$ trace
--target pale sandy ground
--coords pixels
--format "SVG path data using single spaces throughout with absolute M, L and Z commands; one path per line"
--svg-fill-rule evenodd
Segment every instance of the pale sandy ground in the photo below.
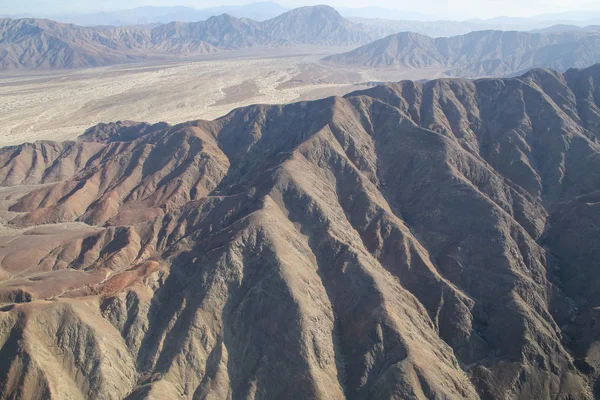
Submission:
M 263 55 L 259 58 L 239 57 L 173 62 L 149 66 L 130 65 L 62 72 L 0 75 L 0 146 L 4 146 L 45 139 L 52 140 L 74 139 L 89 127 L 101 122 L 124 120 L 177 123 L 197 119 L 215 119 L 238 107 L 258 103 L 275 104 L 320 98 L 332 95 L 342 95 L 351 91 L 366 88 L 370 82 L 416 78 L 399 72 L 378 74 L 373 71 L 351 71 L 341 68 L 322 65 L 317 61 L 325 55 L 319 52 L 309 55 Z

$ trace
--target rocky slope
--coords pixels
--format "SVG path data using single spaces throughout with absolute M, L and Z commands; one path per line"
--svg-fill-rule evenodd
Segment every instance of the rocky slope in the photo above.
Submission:
M 346 53 L 329 56 L 324 61 L 338 64 L 376 68 L 432 68 L 441 69 L 451 76 L 472 77 L 495 76 L 510 76 L 521 74 L 529 69 L 541 67 L 564 71 L 569 68 L 582 68 L 600 62 L 600 34 L 594 31 L 539 33 L 491 31 L 481 31 L 448 38 L 432 38 L 414 33 L 406 32 L 386 37 Z
M 44 69 L 90 67 L 121 63 L 133 60 L 140 60 L 145 58 L 146 54 L 137 47 L 148 39 L 148 33 L 142 29 L 134 28 L 120 28 L 114 31 L 94 29 L 62 24 L 48 20 L 23 19 L 19 20 L 0 19 L 0 70 L 11 70 L 20 68 L 29 69 Z
M 74 68 L 108 65 L 174 54 L 187 55 L 260 46 L 267 47 L 290 46 L 301 44 L 331 46 L 355 46 L 367 43 L 373 39 L 357 25 L 341 17 L 332 7 L 316 6 L 292 10 L 276 18 L 262 22 L 233 17 L 227 14 L 211 17 L 205 21 L 195 22 L 173 22 L 152 27 L 138 27 L 96 28 L 63 24 L 48 20 L 26 19 L 17 20 L 0 19 L 0 70 Z
M 585 70 L 571 70 L 564 74 L 536 69 L 518 78 L 477 80 L 445 79 L 421 83 L 404 81 L 336 98 L 278 106 L 255 106 L 239 109 L 215 121 L 196 121 L 174 126 L 124 122 L 95 126 L 74 142 L 41 142 L 0 149 L 0 215 L 4 221 L 0 249 L 0 393 L 2 398 L 175 398 L 292 398 L 512 399 L 549 398 L 590 399 L 598 396 L 598 262 L 600 255 L 598 207 L 600 192 L 600 64 Z

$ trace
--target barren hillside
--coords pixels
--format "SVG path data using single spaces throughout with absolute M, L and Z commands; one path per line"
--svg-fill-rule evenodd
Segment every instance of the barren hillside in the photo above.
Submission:
M 39 19 L 0 19 L 0 71 L 24 69 L 54 69 L 104 66 L 148 59 L 158 59 L 170 55 L 192 55 L 260 46 L 264 48 L 301 45 L 339 46 L 356 46 L 368 43 L 372 38 L 363 31 L 362 27 L 343 18 L 333 8 L 326 6 L 315 6 L 295 9 L 267 21 L 259 22 L 244 18 L 236 18 L 226 14 L 211 17 L 204 21 L 194 22 L 172 22 L 156 26 L 106 27 L 84 27 Z
M 555 398 L 588 399 L 597 397 L 599 292 L 597 283 L 600 175 L 599 103 L 600 64 L 585 70 L 571 70 L 564 74 L 536 69 L 518 78 L 477 80 L 443 79 L 423 84 L 405 81 L 339 97 L 282 106 L 254 106 L 238 109 L 215 121 L 195 121 L 174 126 L 122 122 L 95 126 L 75 141 L 59 143 L 45 141 L 0 149 L 1 214 L 3 224 L 0 249 L 0 392 L 3 398 L 215 398 L 456 399 Z
M 548 68 L 564 71 L 570 68 L 584 68 L 600 61 L 600 35 L 596 30 L 544 33 L 488 31 L 475 32 L 447 38 L 442 37 L 434 38 L 410 32 L 402 32 L 373 42 L 346 53 L 329 56 L 323 60 L 331 63 L 358 67 L 402 69 L 441 68 L 448 76 L 474 77 L 499 76 L 512 76 L 523 73 L 532 68 Z

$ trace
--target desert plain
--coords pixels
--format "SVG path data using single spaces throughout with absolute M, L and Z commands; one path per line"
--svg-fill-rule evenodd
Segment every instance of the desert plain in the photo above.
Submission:
M 0 74 L 0 147 L 39 140 L 68 140 L 76 138 L 88 128 L 99 123 L 123 120 L 134 120 L 152 123 L 163 121 L 172 124 L 199 119 L 211 120 L 224 115 L 233 109 L 251 104 L 277 104 L 316 99 L 334 95 L 341 95 L 382 82 L 439 77 L 439 71 L 379 71 L 371 69 L 349 69 L 320 62 L 322 57 L 345 49 L 312 47 L 256 52 L 241 51 L 221 53 L 194 58 L 172 59 L 141 64 L 129 64 L 79 70 L 7 73 Z

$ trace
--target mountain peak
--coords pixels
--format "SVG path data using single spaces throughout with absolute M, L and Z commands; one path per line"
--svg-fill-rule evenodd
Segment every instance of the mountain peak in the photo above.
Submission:
M 316 5 L 314 6 L 307 6 L 301 7 L 291 10 L 284 14 L 293 15 L 318 15 L 329 18 L 343 19 L 340 13 L 334 8 L 330 6 L 326 5 Z
M 265 22 L 266 29 L 270 31 L 271 35 L 280 39 L 294 42 L 327 45 L 358 45 L 366 43 L 372 38 L 358 25 L 351 22 L 342 17 L 334 8 L 324 5 L 306 6 L 291 10 L 277 17 Z

